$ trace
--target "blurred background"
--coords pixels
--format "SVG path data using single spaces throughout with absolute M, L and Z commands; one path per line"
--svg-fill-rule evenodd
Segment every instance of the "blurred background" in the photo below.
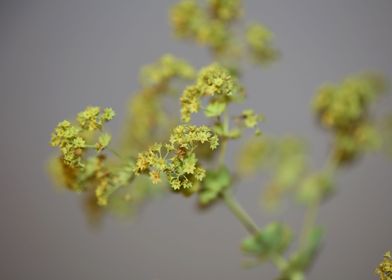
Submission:
M 222 205 L 201 213 L 196 211 L 194 198 L 185 199 L 181 196 L 170 196 L 147 205 L 133 222 L 108 218 L 99 230 L 93 230 L 87 224 L 78 198 L 72 193 L 57 190 L 47 175 L 45 164 L 53 151 L 48 144 L 51 131 L 58 121 L 71 117 L 88 105 L 111 106 L 119 115 L 110 127 L 113 132 L 120 132 L 129 97 L 138 87 L 138 70 L 142 65 L 155 61 L 161 54 L 169 52 L 189 60 L 199 67 L 210 62 L 206 49 L 174 40 L 167 19 L 168 9 L 176 0 L 67 0 L 2 0 L 0 4 L 0 160 L 0 279 L 134 279 L 138 280 L 255 279 L 273 279 L 276 272 L 271 264 L 244 270 L 240 263 L 245 259 L 238 246 L 246 233 L 236 219 Z M 265 114 L 264 132 L 276 135 L 295 134 L 308 140 L 316 167 L 324 161 L 329 136 L 318 127 L 310 110 L 309 103 L 317 87 L 325 81 L 338 82 L 347 75 L 365 70 L 378 70 L 392 82 L 392 0 L 249 0 L 244 2 L 248 19 L 265 23 L 276 34 L 276 44 L 283 54 L 282 59 L 267 69 L 247 68 L 244 80 L 251 98 L 246 102 Z M 392 165 L 386 156 L 377 154 L 361 159 L 354 168 L 347 168 L 339 175 L 337 195 L 322 206 L 318 220 L 327 230 L 323 249 L 309 275 L 309 279 L 377 279 L 373 272 L 385 252 L 392 249 L 391 197 Z M 257 178 L 248 180 L 235 192 L 239 200 L 261 226 L 273 219 L 283 219 L 294 225 L 302 222 L 302 212 L 285 209 L 279 214 L 269 215 L 260 208 L 261 180 Z M 373 110 L 380 114 L 391 110 L 392 98 L 387 95 Z M 236 152 L 229 149 L 229 159 Z

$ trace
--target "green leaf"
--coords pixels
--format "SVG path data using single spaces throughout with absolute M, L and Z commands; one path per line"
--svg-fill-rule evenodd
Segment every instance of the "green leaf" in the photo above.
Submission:
M 217 170 L 207 171 L 206 176 L 203 182 L 203 187 L 200 193 L 199 202 L 203 205 L 209 204 L 213 202 L 218 197 L 221 192 L 229 187 L 231 182 L 231 177 L 229 171 L 226 167 L 223 166 Z
M 226 103 L 220 102 L 215 102 L 208 104 L 204 112 L 207 117 L 215 117 L 219 116 L 223 113 L 226 108 Z
M 280 223 L 274 223 L 270 224 L 257 234 L 249 237 L 244 240 L 242 244 L 242 248 L 245 252 L 256 256 L 261 259 L 265 259 L 275 255 L 280 254 L 286 250 L 292 239 L 292 234 L 290 229 L 286 226 Z
M 307 238 L 305 246 L 301 249 L 293 254 L 289 259 L 288 264 L 286 268 L 282 273 L 282 275 L 277 279 L 282 280 L 291 280 L 295 276 L 300 275 L 307 270 L 314 260 L 321 243 L 323 235 L 323 230 L 319 227 L 314 227 L 311 231 Z

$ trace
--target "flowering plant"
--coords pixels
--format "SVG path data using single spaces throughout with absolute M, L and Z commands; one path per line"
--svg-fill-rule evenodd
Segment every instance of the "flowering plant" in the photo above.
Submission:
M 218 203 L 224 203 L 250 234 L 242 242 L 242 250 L 253 259 L 253 263 L 271 262 L 278 268 L 278 279 L 302 280 L 320 248 L 323 231 L 316 221 L 319 205 L 334 193 L 336 173 L 345 166 L 351 164 L 367 152 L 381 149 L 389 143 L 392 133 L 380 133 L 389 129 L 380 129 L 381 121 L 372 115 L 369 108 L 385 91 L 385 83 L 381 77 L 373 73 L 365 73 L 346 78 L 339 85 L 327 84 L 319 88 L 312 103 L 313 110 L 318 121 L 331 135 L 331 145 L 323 167 L 316 169 L 311 166 L 304 141 L 296 137 L 271 137 L 261 132 L 260 124 L 264 117 L 254 109 L 240 107 L 248 94 L 242 82 L 243 63 L 249 62 L 265 67 L 277 60 L 280 54 L 275 46 L 272 32 L 262 24 L 247 24 L 244 20 L 244 13 L 240 0 L 207 0 L 202 3 L 192 0 L 182 0 L 171 9 L 170 20 L 176 37 L 207 47 L 212 55 L 213 63 L 197 70 L 186 61 L 169 54 L 164 55 L 156 62 L 142 68 L 140 80 L 140 88 L 131 100 L 120 144 L 116 148 L 112 143 L 112 136 L 106 130 L 106 124 L 116 115 L 111 108 L 88 107 L 78 114 L 75 121 L 65 120 L 59 123 L 52 134 L 51 146 L 59 148 L 60 156 L 53 159 L 50 165 L 55 178 L 69 189 L 83 194 L 86 208 L 92 221 L 97 222 L 106 213 L 119 210 L 135 212 L 141 204 L 158 193 L 170 192 L 174 195 L 197 196 L 200 207 L 206 207 Z M 277 208 L 283 199 L 291 199 L 306 208 L 303 229 L 297 236 L 288 225 L 276 220 L 260 228 L 233 197 L 232 190 L 241 180 L 261 170 L 268 171 L 269 181 L 263 190 L 263 201 L 268 210 Z M 229 143 L 242 140 L 242 147 L 238 153 L 236 165 L 228 164 L 225 156 Z M 173 100 L 178 100 L 179 111 L 178 115 L 170 106 Z M 231 112 L 235 105 L 240 108 L 240 113 Z

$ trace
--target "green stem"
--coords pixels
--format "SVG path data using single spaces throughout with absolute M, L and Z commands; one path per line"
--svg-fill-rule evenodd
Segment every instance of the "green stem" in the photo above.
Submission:
M 259 228 L 256 224 L 244 209 L 240 205 L 229 191 L 226 191 L 222 193 L 222 198 L 225 204 L 228 208 L 234 215 L 243 225 L 250 234 L 256 234 L 259 232 Z
M 221 145 L 220 152 L 218 160 L 219 165 L 223 165 L 224 164 L 225 156 L 227 149 L 228 140 L 225 135 L 228 133 L 229 129 L 229 117 L 227 111 L 225 111 L 223 117 L 223 135 L 224 135 L 221 141 Z
M 308 237 L 312 229 L 315 225 L 318 213 L 319 203 L 314 203 L 308 207 L 306 213 L 305 212 L 304 222 L 300 238 L 300 248 L 304 248 L 306 246 L 307 240 Z
M 218 163 L 221 167 L 224 164 L 226 151 L 227 149 L 227 139 L 222 139 L 221 144 L 219 156 L 218 161 Z
M 87 144 L 83 146 L 85 147 L 83 148 L 96 149 L 96 146 L 91 144 Z
M 105 148 L 112 153 L 112 154 L 116 156 L 120 159 L 124 159 L 123 156 L 119 155 L 121 154 L 117 152 L 117 151 L 110 147 Z
M 278 255 L 273 255 L 271 258 L 272 261 L 278 269 L 279 271 L 283 271 L 285 270 L 287 266 L 287 262 L 282 256 Z
M 306 211 L 304 219 L 304 221 L 300 238 L 300 248 L 304 248 L 305 245 L 306 247 L 306 242 L 309 235 L 313 227 L 315 226 L 318 214 L 320 203 L 320 201 L 316 201 L 316 202 L 309 206 Z M 334 160 L 332 152 L 328 156 L 327 160 L 326 160 L 324 169 L 327 175 L 329 176 L 333 176 L 333 175 L 336 171 L 338 167 L 337 162 Z
M 248 214 L 241 206 L 234 197 L 229 191 L 222 192 L 222 198 L 225 204 L 228 208 L 236 217 L 243 225 L 250 234 L 255 235 L 261 231 L 258 226 Z M 280 272 L 285 270 L 287 266 L 287 262 L 282 256 L 278 255 L 274 255 L 271 259 Z

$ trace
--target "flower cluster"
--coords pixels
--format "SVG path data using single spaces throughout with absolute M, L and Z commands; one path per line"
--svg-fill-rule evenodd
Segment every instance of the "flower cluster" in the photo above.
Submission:
M 244 57 L 250 57 L 254 62 L 262 65 L 271 63 L 278 58 L 279 53 L 273 44 L 273 34 L 267 27 L 261 24 L 251 24 L 242 32 L 246 35 L 239 37 L 238 28 L 234 25 L 243 14 L 242 0 L 207 0 L 204 6 L 199 4 L 194 0 L 182 0 L 172 8 L 170 16 L 171 21 L 175 34 L 180 38 L 194 41 L 199 44 L 207 46 L 217 58 L 229 65 L 238 66 L 237 60 Z
M 195 84 L 187 87 L 180 99 L 181 103 L 181 117 L 184 122 L 189 122 L 191 118 L 191 114 L 199 111 L 201 106 L 201 97 L 211 97 L 208 104 L 205 109 L 205 115 L 208 117 L 215 117 L 221 115 L 229 102 L 239 99 L 239 95 L 241 92 L 238 82 L 230 73 L 227 69 L 217 64 L 213 64 L 200 70 L 197 80 Z
M 288 136 L 279 138 L 273 138 L 263 136 L 257 137 L 250 140 L 239 153 L 238 164 L 238 170 L 245 176 L 265 168 L 270 173 L 270 177 L 266 185 L 263 195 L 263 203 L 270 209 L 275 209 L 284 196 L 291 192 L 298 192 L 298 186 L 301 182 L 307 168 L 307 155 L 304 142 L 297 138 L 292 136 Z
M 374 75 L 359 75 L 361 76 L 347 78 L 340 85 L 336 86 L 328 84 L 320 88 L 313 102 L 313 106 L 323 126 L 333 131 L 335 135 L 335 141 L 334 148 L 335 160 L 339 163 L 345 163 L 355 158 L 362 151 L 377 147 L 379 142 L 379 137 L 375 128 L 371 123 L 369 119 L 368 108 L 378 95 L 383 91 L 384 87 L 382 79 Z
M 63 185 L 73 191 L 82 192 L 86 193 L 89 198 L 94 197 L 97 206 L 106 206 L 108 203 L 109 197 L 118 189 L 127 185 L 133 178 L 134 163 L 131 161 L 126 161 L 120 164 L 112 164 L 108 162 L 106 156 L 99 154 L 101 155 L 87 157 L 83 163 L 83 168 L 72 167 L 66 164 L 61 158 L 57 158 L 51 161 L 51 170 L 55 172 L 56 179 Z
M 212 133 L 208 127 L 204 126 L 180 125 L 173 130 L 168 143 L 162 144 L 154 144 L 145 152 L 139 154 L 136 163 L 135 170 L 136 174 L 149 173 L 152 183 L 157 183 L 161 182 L 161 175 L 165 174 L 171 186 L 175 190 L 184 189 L 188 189 L 192 187 L 196 181 L 201 181 L 205 175 L 205 170 L 199 166 L 198 161 L 196 157 L 195 150 L 199 144 L 209 143 L 210 149 L 215 149 L 218 145 L 218 137 Z
M 102 206 L 106 206 L 111 195 L 117 190 L 122 187 L 127 185 L 133 178 L 134 174 L 133 169 L 134 171 L 134 166 L 133 162 L 128 162 L 112 170 L 109 169 L 104 166 L 98 169 L 95 175 L 96 181 L 97 181 L 97 185 L 95 189 L 95 193 L 97 200 L 98 205 Z
M 86 143 L 85 133 L 101 129 L 104 123 L 110 121 L 115 115 L 114 111 L 110 108 L 105 108 L 101 114 L 99 107 L 88 107 L 77 115 L 77 125 L 65 120 L 59 123 L 52 134 L 51 140 L 50 144 L 54 147 L 59 147 L 62 154 L 64 163 L 72 167 L 84 167 L 82 160 L 82 156 L 85 149 L 92 146 Z M 102 134 L 95 145 L 95 148 L 99 151 L 103 150 L 110 142 L 110 135 L 106 134 Z
M 170 19 L 175 31 L 176 35 L 182 38 L 188 38 L 197 35 L 197 31 L 202 24 L 201 22 L 196 25 L 197 21 L 203 21 L 201 20 L 204 16 L 203 11 L 199 6 L 196 1 L 190 0 L 184 0 L 176 4 L 171 10 Z
M 244 122 L 244 125 L 248 128 L 254 128 L 263 120 L 263 116 L 259 114 L 257 114 L 251 109 L 247 109 L 243 111 L 241 116 Z
M 103 124 L 111 120 L 112 120 L 115 115 L 114 111 L 110 108 L 105 108 L 102 113 L 99 107 L 95 107 L 89 106 L 84 111 L 80 112 L 77 116 L 77 120 L 81 128 L 86 130 L 91 131 L 97 130 L 102 128 Z
M 177 36 L 181 38 L 193 40 L 201 44 L 209 46 L 217 52 L 222 51 L 226 48 L 230 40 L 230 33 L 225 23 L 227 20 L 222 18 L 233 18 L 234 14 L 232 8 L 228 7 L 222 3 L 223 1 L 211 1 L 211 8 L 216 16 L 210 14 L 208 10 L 202 8 L 193 0 L 183 0 L 174 6 L 171 11 L 171 22 Z M 226 2 L 234 2 L 232 1 L 224 1 Z
M 360 76 L 350 77 L 344 80 L 341 84 L 337 86 L 329 84 L 322 86 L 318 91 L 313 103 L 315 109 L 318 114 L 321 121 L 326 127 L 334 129 L 344 129 L 352 126 L 353 123 L 359 122 L 367 115 L 369 106 L 384 88 L 381 78 L 374 75 L 358 75 Z
M 245 143 L 238 153 L 237 157 L 237 161 L 236 168 L 241 176 L 248 176 L 255 173 L 267 162 L 269 157 L 271 153 L 271 144 L 269 139 L 265 137 L 253 137 L 245 142 Z
M 381 278 L 378 278 L 382 280 L 386 280 L 390 279 L 390 275 L 392 274 L 392 256 L 390 251 L 387 251 L 384 255 L 382 262 L 379 264 L 375 270 L 375 274 L 376 274 Z
M 229 22 L 234 20 L 240 17 L 242 13 L 242 5 L 241 0 L 209 0 L 208 2 L 208 6 L 211 13 L 216 18 L 220 20 L 225 22 Z
M 74 167 L 79 167 L 83 165 L 81 161 L 81 157 L 86 144 L 84 138 L 80 137 L 81 128 L 72 125 L 69 121 L 65 120 L 60 122 L 55 129 L 51 139 L 51 145 L 54 147 L 59 147 L 64 159 L 64 164 Z
M 391 156 L 392 156 L 392 114 L 388 114 L 390 115 L 385 116 L 381 123 L 382 135 L 382 141 L 385 145 L 384 146 L 385 151 Z
M 193 67 L 191 66 L 185 61 L 174 56 L 170 54 L 166 54 L 161 57 L 156 63 L 144 66 L 141 72 L 141 83 L 144 87 L 157 86 L 167 82 L 171 79 L 176 77 L 186 79 L 192 79 L 195 73 Z
M 307 156 L 304 143 L 301 140 L 294 137 L 286 137 L 278 140 L 270 140 L 270 153 L 267 159 L 269 164 L 273 167 L 273 173 L 269 182 L 267 185 L 263 195 L 263 201 L 268 208 L 274 209 L 285 195 L 289 192 L 297 190 L 295 188 L 301 179 L 307 166 Z
M 52 134 L 51 145 L 60 148 L 62 155 L 59 161 L 51 163 L 57 168 L 56 173 L 61 175 L 63 183 L 72 190 L 79 191 L 87 191 L 93 188 L 98 205 L 106 205 L 110 195 L 113 191 L 126 184 L 133 175 L 133 171 L 132 161 L 115 168 L 110 167 L 106 162 L 106 156 L 99 153 L 108 146 L 111 140 L 111 135 L 107 133 L 102 132 L 103 125 L 114 117 L 115 113 L 111 108 L 106 108 L 101 112 L 101 108 L 89 106 L 83 111 L 77 114 L 76 124 L 72 124 L 66 120 L 59 123 Z M 98 152 L 98 154 L 90 156 L 85 155 L 84 151 L 89 148 L 94 149 Z M 88 144 L 86 143 L 96 138 L 95 144 Z M 99 135 L 95 134 L 99 131 Z
M 180 92 L 175 82 L 180 83 L 194 78 L 195 71 L 193 67 L 187 62 L 170 54 L 166 54 L 153 63 L 144 67 L 140 74 L 141 89 L 130 99 L 127 120 L 122 139 L 122 149 L 128 154 L 134 155 L 141 150 L 145 149 L 151 144 L 166 138 L 174 123 L 177 122 L 176 115 L 172 114 L 162 105 L 166 103 L 165 98 L 177 97 Z
M 278 57 L 279 53 L 273 44 L 273 35 L 271 31 L 265 26 L 260 24 L 253 24 L 248 27 L 246 33 L 246 42 L 249 50 L 255 62 L 261 64 L 268 64 L 273 61 Z
M 202 93 L 202 95 L 208 96 L 212 96 L 214 95 L 225 98 L 229 96 L 233 95 L 233 93 L 236 88 L 236 84 L 235 80 L 228 70 L 218 64 L 213 64 L 201 69 L 198 76 L 197 83 L 198 90 Z

